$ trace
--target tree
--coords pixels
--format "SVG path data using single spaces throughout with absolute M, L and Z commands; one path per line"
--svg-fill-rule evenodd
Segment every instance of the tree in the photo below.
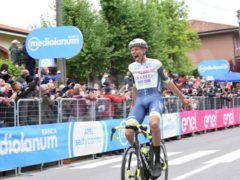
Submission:
M 191 29 L 187 21 L 187 8 L 183 1 L 169 0 L 164 0 L 159 3 L 159 11 L 163 13 L 166 30 L 164 31 L 165 37 L 162 41 L 162 48 L 164 48 L 164 54 L 162 54 L 163 58 L 162 59 L 167 62 L 166 65 L 166 69 L 183 74 L 190 74 L 193 70 L 192 63 L 185 54 L 189 51 L 194 48 L 199 47 L 199 39 L 197 33 Z
M 128 47 L 128 43 L 132 38 L 143 36 L 146 30 L 142 22 L 142 18 L 138 16 L 141 12 L 141 5 L 139 1 L 129 0 L 100 0 L 100 2 L 102 9 L 101 13 L 108 23 L 109 31 L 110 35 L 109 47 L 112 47 L 111 58 L 111 62 L 112 66 L 110 68 L 110 73 L 114 76 L 125 73 L 127 69 L 128 64 L 132 61 Z
M 83 47 L 80 53 L 76 56 L 67 60 L 67 67 L 68 69 L 67 74 L 72 77 L 84 80 L 88 79 L 92 79 L 98 76 L 109 68 L 110 64 L 110 54 L 111 50 L 108 46 L 109 40 L 108 25 L 104 19 L 99 16 L 96 12 L 92 11 L 90 4 L 85 0 L 63 0 L 63 25 L 70 25 L 78 27 L 81 31 L 83 35 L 84 42 Z
M 190 49 L 199 45 L 199 41 L 196 33 L 189 28 L 187 21 L 187 9 L 184 3 L 174 0 L 150 0 L 146 1 L 140 0 L 101 0 L 102 12 L 108 23 L 109 27 L 109 31 L 111 34 L 111 41 L 109 41 L 109 46 L 113 47 L 111 55 L 111 64 L 115 64 L 111 68 L 111 73 L 115 75 L 126 71 L 129 63 L 131 59 L 129 51 L 127 48 L 127 44 L 134 38 L 139 37 L 145 39 L 149 45 L 148 55 L 154 58 L 160 59 L 168 71 L 171 70 L 182 74 L 186 74 L 192 71 L 191 61 L 187 58 L 186 53 Z

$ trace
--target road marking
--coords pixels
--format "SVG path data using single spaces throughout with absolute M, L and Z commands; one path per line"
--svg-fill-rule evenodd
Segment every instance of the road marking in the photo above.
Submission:
M 215 165 L 216 164 L 209 164 L 207 165 L 206 165 L 197 169 L 194 170 L 188 173 L 182 175 L 171 180 L 182 180 L 190 176 L 198 173 Z
M 209 150 L 207 151 L 200 151 L 184 156 L 176 159 L 170 160 L 168 164 L 171 165 L 177 165 L 181 164 L 197 159 L 202 157 L 205 156 L 212 154 L 217 152 L 219 150 Z
M 188 177 L 198 173 L 204 170 L 212 167 L 221 163 L 229 163 L 234 161 L 240 158 L 240 149 L 237 150 L 229 153 L 213 159 L 209 161 L 203 163 L 206 164 L 207 162 L 207 165 L 203 166 L 188 173 L 182 175 L 171 180 L 182 180 Z
M 137 163 L 137 161 L 135 160 L 133 161 L 131 161 L 131 167 L 136 165 Z M 121 164 L 116 165 L 109 167 L 111 168 L 120 168 L 121 166 Z M 136 159 L 136 158 L 135 157 L 135 159 Z
M 180 152 L 167 152 L 167 156 L 169 157 L 175 155 L 182 153 Z
M 225 163 L 229 163 L 240 158 L 240 149 L 237 150 L 232 152 L 216 158 L 206 162 L 204 163 L 208 164 L 212 164 Z
M 100 159 L 96 162 L 92 162 L 85 164 L 87 163 L 81 164 L 83 163 L 79 164 L 74 164 L 74 166 L 70 168 L 73 169 L 86 169 L 95 168 L 101 166 L 110 164 L 118 162 L 118 163 L 122 160 L 123 156 L 120 156 L 120 157 L 108 159 L 106 160 L 102 159 L 102 160 Z M 182 152 L 169 152 L 168 155 L 168 157 L 171 156 L 181 153 Z M 121 166 L 121 164 L 117 164 L 119 165 L 112 166 L 111 168 L 120 168 Z M 136 164 L 136 161 L 132 161 L 133 165 Z
M 168 157 L 173 156 L 177 154 L 180 154 L 182 152 L 167 152 Z M 112 168 L 120 168 L 121 166 L 121 164 L 116 165 L 110 167 Z M 131 163 L 133 166 L 137 164 L 137 161 L 132 161 L 132 163 Z
M 116 158 L 105 160 L 99 161 L 97 162 L 84 165 L 80 166 L 73 167 L 72 169 L 86 169 L 98 167 L 100 166 L 109 164 L 121 161 L 122 159 L 122 157 L 118 157 Z

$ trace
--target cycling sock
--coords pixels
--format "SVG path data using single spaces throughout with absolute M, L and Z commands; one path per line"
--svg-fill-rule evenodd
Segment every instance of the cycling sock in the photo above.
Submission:
M 153 146 L 153 148 L 155 155 L 155 163 L 160 163 L 160 146 Z

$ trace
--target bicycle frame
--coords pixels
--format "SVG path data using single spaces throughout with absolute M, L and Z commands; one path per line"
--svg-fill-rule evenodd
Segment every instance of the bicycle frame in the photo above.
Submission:
M 150 143 L 149 148 L 150 146 L 149 153 L 150 153 L 149 156 L 150 159 L 148 161 L 146 157 L 141 150 L 141 144 L 140 146 L 138 135 L 142 133 L 143 135 L 144 133 L 145 132 L 141 132 L 137 129 L 133 129 L 134 131 L 134 142 L 132 146 L 135 150 L 136 148 L 136 155 L 138 159 L 137 162 L 142 162 L 137 165 L 137 166 L 139 170 L 142 169 L 143 169 L 144 173 L 148 172 L 147 173 L 147 177 L 145 178 L 150 178 L 151 176 L 151 172 L 153 164 L 152 147 L 151 137 L 149 138 L 150 142 L 148 143 Z M 128 169 L 130 165 L 129 163 L 128 167 Z

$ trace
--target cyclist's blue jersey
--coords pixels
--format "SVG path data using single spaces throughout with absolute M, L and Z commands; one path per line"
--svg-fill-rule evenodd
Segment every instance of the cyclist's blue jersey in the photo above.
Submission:
M 134 106 L 131 110 L 128 117 L 129 122 L 132 121 L 137 120 L 141 124 L 146 114 L 148 113 L 160 116 L 161 112 L 162 114 L 163 106 L 162 99 L 160 93 L 161 90 L 163 85 L 163 82 L 167 83 L 169 81 L 168 77 L 164 75 L 162 64 L 159 60 L 153 59 L 148 58 L 146 62 L 142 64 L 135 62 L 131 64 L 130 64 L 128 68 L 131 73 L 133 78 L 134 84 L 137 90 L 137 98 Z

